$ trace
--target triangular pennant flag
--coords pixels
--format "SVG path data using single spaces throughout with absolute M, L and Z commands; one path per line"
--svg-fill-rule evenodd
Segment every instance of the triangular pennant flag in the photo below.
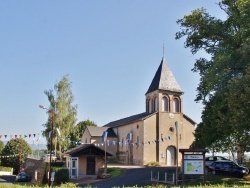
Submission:
M 27 138 L 27 135 L 24 135 L 24 138 Z
M 34 137 L 36 137 L 36 134 L 33 134 Z
M 3 135 L 0 135 L 0 140 L 2 136 Z
M 29 139 L 31 136 L 31 134 L 29 134 Z
M 170 140 L 170 136 L 168 136 L 169 141 Z
M 7 136 L 8 135 L 4 135 L 5 139 Z

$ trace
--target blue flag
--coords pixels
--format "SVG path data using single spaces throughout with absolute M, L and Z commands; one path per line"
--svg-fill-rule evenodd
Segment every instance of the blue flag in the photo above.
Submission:
M 108 132 L 106 131 L 104 131 L 102 137 L 102 142 L 105 142 L 107 140 L 107 136 Z

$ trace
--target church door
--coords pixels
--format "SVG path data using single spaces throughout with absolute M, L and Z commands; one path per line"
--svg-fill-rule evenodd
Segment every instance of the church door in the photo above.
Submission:
M 169 146 L 166 151 L 166 160 L 167 166 L 174 166 L 175 164 L 175 163 L 176 159 L 175 161 L 176 151 L 175 153 L 176 150 L 174 146 Z
M 96 162 L 95 157 L 96 156 L 87 156 L 87 175 L 95 175 Z

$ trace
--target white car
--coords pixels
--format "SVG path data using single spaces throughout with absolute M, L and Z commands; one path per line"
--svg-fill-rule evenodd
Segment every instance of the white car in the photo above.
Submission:
M 47 154 L 43 156 L 43 160 L 46 162 L 50 162 L 50 154 Z M 57 158 L 54 154 L 51 154 L 51 160 L 52 162 L 56 162 Z

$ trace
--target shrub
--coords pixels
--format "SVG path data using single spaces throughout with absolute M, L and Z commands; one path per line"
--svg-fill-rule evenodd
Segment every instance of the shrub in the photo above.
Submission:
M 69 172 L 68 168 L 65 167 L 61 168 L 63 167 L 58 168 L 60 167 L 53 167 L 53 171 L 55 172 L 54 183 L 58 185 L 62 183 L 65 183 L 69 181 Z
M 145 165 L 148 167 L 150 166 L 151 167 L 154 166 L 152 167 L 160 166 L 159 163 L 160 162 L 157 162 L 153 161 L 155 162 L 150 162 Z
M 11 172 L 12 171 L 12 167 L 10 167 L 0 166 L 0 171 L 4 171 Z

